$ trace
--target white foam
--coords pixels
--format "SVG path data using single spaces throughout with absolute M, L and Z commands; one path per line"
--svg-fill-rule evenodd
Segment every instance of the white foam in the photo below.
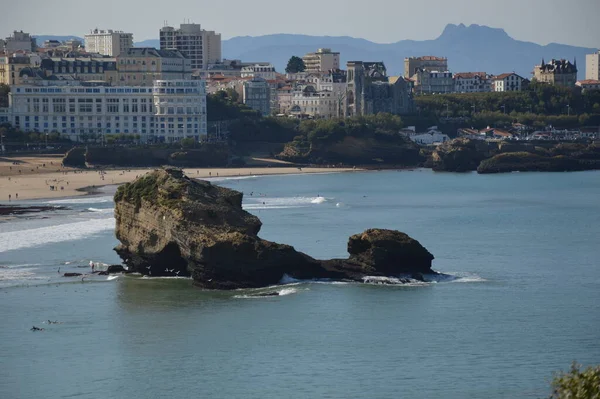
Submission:
M 246 196 L 244 201 L 243 208 L 248 210 L 257 209 L 287 209 L 308 207 L 314 205 L 318 205 L 326 202 L 329 200 L 324 197 L 272 197 L 274 198 L 266 197 L 262 197 L 258 196 Z
M 0 281 L 26 280 L 40 280 L 44 277 L 36 276 L 34 271 L 37 269 L 0 269 Z
M 444 274 L 435 276 L 425 276 L 426 279 L 435 282 L 444 283 L 442 282 L 451 283 L 475 283 L 486 282 L 487 280 L 473 273 L 463 272 L 445 272 Z
M 298 289 L 294 288 L 285 288 L 281 290 L 277 292 L 279 292 L 279 296 L 284 296 L 293 294 L 298 292 Z
M 102 209 L 96 208 L 90 207 L 92 208 L 88 208 L 88 211 L 96 213 L 101 213 L 103 214 L 112 213 L 114 212 L 114 208 L 106 208 Z
M 57 200 L 49 201 L 48 204 L 88 204 L 105 203 L 113 201 L 111 196 L 94 197 L 96 196 L 86 196 L 88 197 Z
M 115 218 L 107 218 L 105 219 L 93 219 L 71 223 L 37 228 L 33 229 L 0 233 L 0 253 L 6 251 L 39 246 L 50 243 L 77 240 L 108 230 L 115 229 Z
M 107 279 L 107 281 L 111 281 L 116 279 L 120 277 L 118 276 L 108 276 Z
M 393 285 L 412 286 L 416 286 L 427 285 L 428 283 L 408 278 L 402 278 L 379 276 L 366 276 L 362 279 L 365 284 L 380 285 Z

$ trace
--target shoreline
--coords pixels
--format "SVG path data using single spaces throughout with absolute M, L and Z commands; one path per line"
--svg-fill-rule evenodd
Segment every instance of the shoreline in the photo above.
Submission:
M 32 200 L 60 199 L 101 194 L 100 187 L 113 185 L 117 186 L 129 182 L 158 168 L 139 168 L 135 169 L 115 169 L 97 170 L 71 169 L 58 172 L 5 176 L 0 175 L 0 192 L 2 196 L 0 204 L 9 205 L 23 201 Z M 259 176 L 270 176 L 357 172 L 365 171 L 368 169 L 349 168 L 307 167 L 303 168 L 289 167 L 255 167 L 233 168 L 187 168 L 183 169 L 187 177 L 194 178 L 220 179 Z

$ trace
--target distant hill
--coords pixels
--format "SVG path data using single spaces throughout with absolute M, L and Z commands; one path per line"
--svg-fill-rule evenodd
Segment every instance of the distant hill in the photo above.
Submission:
M 40 35 L 38 36 L 34 36 L 37 42 L 37 46 L 42 46 L 45 41 L 48 40 L 56 40 L 61 42 L 72 39 L 78 40 L 82 42 L 83 43 L 84 42 L 84 38 L 76 36 L 62 36 L 44 35 Z
M 315 36 L 287 34 L 236 37 L 223 41 L 223 57 L 229 59 L 240 59 L 247 62 L 269 61 L 275 65 L 277 71 L 283 72 L 289 58 L 293 55 L 301 56 L 322 47 L 328 47 L 341 53 L 341 61 L 344 65 L 348 60 L 377 61 L 384 61 L 390 75 L 403 75 L 404 58 L 412 56 L 434 55 L 448 57 L 449 69 L 453 72 L 466 72 L 483 71 L 488 73 L 497 74 L 513 71 L 526 78 L 530 78 L 534 66 L 540 63 L 541 59 L 564 58 L 578 60 L 579 78 L 583 79 L 585 75 L 585 55 L 596 51 L 596 49 L 552 43 L 544 46 L 511 38 L 504 30 L 477 25 L 470 26 L 449 24 L 437 39 L 420 41 L 404 40 L 388 44 L 380 44 L 363 39 L 344 36 Z M 134 43 L 138 47 L 159 47 L 159 42 L 156 38 Z M 39 45 L 48 39 L 63 40 L 72 36 L 38 36 Z
M 156 39 L 148 39 L 150 40 L 146 40 L 139 42 L 135 42 L 134 45 L 136 47 L 143 47 L 160 48 L 160 41 Z
M 453 72 L 483 71 L 495 74 L 513 71 L 526 78 L 531 78 L 531 73 L 535 65 L 540 63 L 541 59 L 564 58 L 578 60 L 579 78 L 583 79 L 585 75 L 585 55 L 597 49 L 572 46 L 552 43 L 544 46 L 511 38 L 504 30 L 477 25 L 470 26 L 449 24 L 437 39 L 424 41 L 404 40 L 389 44 L 378 44 L 367 40 L 348 37 L 315 36 L 280 34 L 252 37 L 237 37 L 223 41 L 223 57 L 230 59 L 241 59 L 245 61 L 271 61 L 278 71 L 283 71 L 290 56 L 295 55 L 301 56 L 308 52 L 312 52 L 321 47 L 329 47 L 341 53 L 341 61 L 344 65 L 348 60 L 384 61 L 390 75 L 403 74 L 404 57 L 428 55 L 444 56 L 448 57 L 449 69 Z

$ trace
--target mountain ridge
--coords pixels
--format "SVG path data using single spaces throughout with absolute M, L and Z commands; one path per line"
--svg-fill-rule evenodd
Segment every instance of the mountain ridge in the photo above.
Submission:
M 597 49 L 557 43 L 550 43 L 545 45 L 513 39 L 504 29 L 474 24 L 468 25 L 462 24 L 448 24 L 437 38 L 425 40 L 405 39 L 390 43 L 376 43 L 366 39 L 347 36 L 321 36 L 283 33 L 258 36 L 238 36 L 222 41 L 224 59 L 240 59 L 247 62 L 270 62 L 275 66 L 277 71 L 283 72 L 289 58 L 293 55 L 301 56 L 325 47 L 340 52 L 342 68 L 348 60 L 384 61 L 390 75 L 402 75 L 405 57 L 429 55 L 443 56 L 448 58 L 449 70 L 455 73 L 460 72 L 483 71 L 493 74 L 515 72 L 525 78 L 531 78 L 532 69 L 544 58 L 547 60 L 564 58 L 580 61 L 579 66 L 578 78 L 583 79 L 585 75 L 585 55 L 596 51 Z M 149 39 L 133 44 L 140 47 L 159 47 L 159 40 Z M 41 35 L 37 38 L 51 37 Z M 70 38 L 75 36 L 60 36 Z

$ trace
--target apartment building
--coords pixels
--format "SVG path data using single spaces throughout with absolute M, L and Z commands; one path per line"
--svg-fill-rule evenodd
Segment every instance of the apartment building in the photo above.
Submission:
M 116 57 L 133 47 L 133 34 L 120 31 L 94 29 L 87 35 L 85 35 L 85 50 L 90 53 L 95 53 L 112 57 Z
M 507 73 L 492 77 L 492 91 L 497 92 L 516 91 L 520 91 L 526 88 L 526 87 L 529 82 L 528 80 L 514 73 Z
M 9 55 L 15 52 L 23 51 L 24 52 L 31 52 L 36 50 L 37 46 L 36 39 L 32 37 L 29 33 L 26 33 L 22 31 L 14 31 L 13 34 L 5 39 L 0 39 L 0 51 L 1 51 Z
M 419 70 L 431 72 L 436 71 L 448 71 L 448 65 L 447 58 L 443 57 L 429 56 L 424 56 L 420 57 L 411 57 L 405 58 L 404 63 L 404 78 L 411 78 Z
M 416 94 L 450 93 L 455 90 L 454 85 L 453 74 L 448 71 L 430 71 L 423 69 L 419 69 L 412 77 L 414 84 L 414 90 Z
M 302 57 L 305 67 L 305 72 L 310 73 L 326 72 L 332 70 L 340 70 L 340 52 L 334 52 L 329 48 L 321 48 L 313 53 L 309 53 Z
M 262 116 L 269 116 L 271 113 L 271 88 L 266 80 L 260 77 L 256 77 L 243 83 L 243 103 L 253 109 L 260 112 Z
M 275 68 L 271 63 L 255 63 L 257 64 L 247 65 L 241 68 L 240 76 L 243 78 L 262 78 L 266 80 L 275 80 L 277 77 L 276 73 Z
M 127 86 L 152 86 L 155 80 L 190 80 L 192 72 L 192 60 L 186 57 L 179 50 L 159 50 L 152 48 L 140 48 L 130 48 L 116 59 L 118 76 L 115 84 Z
M 328 119 L 338 117 L 341 111 L 341 103 L 342 99 L 338 98 L 332 91 L 317 91 L 313 85 L 299 86 L 292 94 L 291 101 L 291 107 L 290 111 L 293 115 L 304 116 L 309 116 L 315 118 L 323 118 Z
M 595 53 L 586 55 L 586 80 L 600 80 L 600 49 Z
M 191 66 L 193 70 L 200 69 L 207 69 L 209 64 L 220 63 L 222 58 L 221 53 L 221 34 L 202 29 L 200 24 L 181 24 L 179 29 L 169 26 L 163 27 L 160 31 L 160 46 L 161 50 L 178 50 L 185 56 L 191 60 Z
M 0 84 L 12 85 L 21 84 L 21 71 L 26 68 L 30 67 L 31 63 L 29 56 L 18 56 L 0 55 Z
M 15 86 L 9 95 L 9 106 L 11 114 L 11 125 L 25 131 L 56 132 L 78 141 L 82 135 L 131 134 L 139 135 L 142 142 L 175 142 L 187 137 L 201 140 L 206 137 L 206 90 L 204 81 L 180 80 L 156 80 L 151 87 L 94 85 L 81 83 L 73 84 L 53 85 L 46 81 L 44 85 L 27 85 Z
M 488 92 L 492 91 L 490 76 L 483 72 L 465 72 L 461 73 L 456 73 L 453 75 L 454 85 L 454 91 L 458 93 Z

